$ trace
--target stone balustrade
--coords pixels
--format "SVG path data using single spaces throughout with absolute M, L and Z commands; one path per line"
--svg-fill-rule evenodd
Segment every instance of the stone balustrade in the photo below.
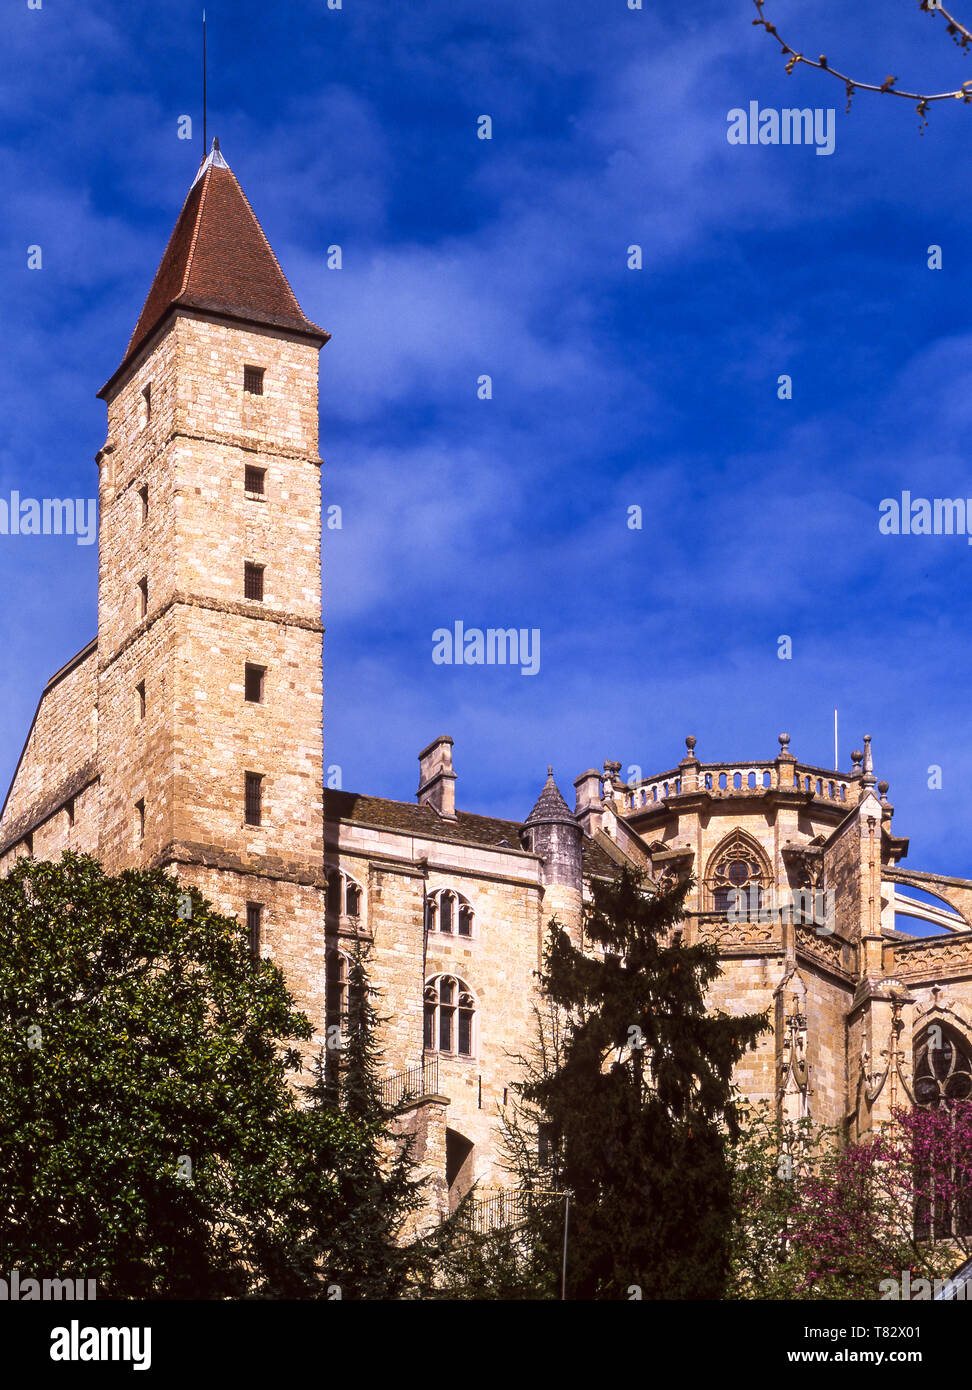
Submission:
M 619 809 L 636 812 L 678 794 L 698 790 L 717 795 L 761 794 L 772 789 L 796 790 L 850 807 L 858 801 L 859 777 L 789 761 L 743 762 L 696 764 L 671 770 L 651 778 L 614 787 L 614 800 Z

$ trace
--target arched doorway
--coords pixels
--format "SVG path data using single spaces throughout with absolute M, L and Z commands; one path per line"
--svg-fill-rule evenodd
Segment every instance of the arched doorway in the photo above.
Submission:
M 456 1130 L 446 1128 L 446 1178 L 449 1195 L 449 1211 L 454 1211 L 473 1183 L 473 1160 L 474 1144 Z

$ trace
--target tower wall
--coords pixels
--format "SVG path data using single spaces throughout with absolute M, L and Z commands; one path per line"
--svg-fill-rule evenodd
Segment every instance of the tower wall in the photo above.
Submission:
M 102 786 L 101 856 L 107 869 L 170 863 L 227 911 L 244 918 L 248 901 L 264 908 L 263 950 L 286 962 L 292 986 L 323 1032 L 323 718 L 320 550 L 321 485 L 317 427 L 318 347 L 294 335 L 231 324 L 196 314 L 176 314 L 108 397 L 108 437 L 101 476 L 99 746 Z M 245 823 L 245 773 L 262 776 L 261 825 Z M 261 703 L 245 699 L 245 664 L 265 670 Z M 245 595 L 244 564 L 263 566 L 263 600 Z M 262 395 L 244 391 L 245 366 L 263 369 Z M 261 469 L 263 493 L 245 489 L 245 468 Z M 148 583 L 148 612 L 139 616 L 141 579 Z M 151 387 L 151 414 L 146 420 L 145 387 Z

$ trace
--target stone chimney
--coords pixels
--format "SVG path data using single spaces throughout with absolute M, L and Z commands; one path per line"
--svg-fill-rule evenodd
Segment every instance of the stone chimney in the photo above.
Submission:
M 455 787 L 456 775 L 453 769 L 452 759 L 453 739 L 448 736 L 440 736 L 419 753 L 420 781 L 417 798 L 420 805 L 429 805 L 445 819 L 456 820 L 455 801 Z
M 602 774 L 596 769 L 587 769 L 574 782 L 576 797 L 574 816 L 586 834 L 592 836 L 601 825 L 602 815 Z

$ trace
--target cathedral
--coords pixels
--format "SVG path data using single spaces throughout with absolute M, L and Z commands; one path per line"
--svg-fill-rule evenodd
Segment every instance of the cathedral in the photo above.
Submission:
M 784 732 L 765 760 L 702 760 L 690 735 L 675 767 L 630 781 L 614 759 L 573 779 L 573 809 L 550 771 L 521 822 L 465 811 L 452 737 L 440 734 L 419 752 L 415 802 L 324 787 L 321 548 L 322 484 L 318 436 L 318 359 L 329 335 L 305 316 L 238 182 L 215 143 L 194 179 L 118 368 L 98 393 L 107 406 L 107 440 L 99 451 L 98 634 L 53 675 L 42 692 L 0 815 L 0 873 L 23 855 L 56 860 L 65 849 L 95 855 L 108 871 L 163 866 L 247 926 L 254 952 L 276 961 L 315 1027 L 315 1050 L 346 1011 L 350 950 L 362 939 L 379 1000 L 388 1097 L 408 1099 L 408 1123 L 440 1213 L 477 1183 L 480 1194 L 509 1186 L 500 1133 L 520 1055 L 531 1048 L 545 928 L 554 916 L 581 942 L 589 884 L 631 864 L 662 885 L 692 876 L 682 939 L 716 946 L 723 971 L 711 988 L 711 1007 L 735 1014 L 768 1010 L 771 1027 L 740 1064 L 736 1081 L 747 1096 L 861 1137 L 899 1106 L 972 1096 L 972 881 L 903 868 L 909 842 L 895 832 L 887 783 L 877 781 L 869 737 L 843 773 L 798 761 Z

